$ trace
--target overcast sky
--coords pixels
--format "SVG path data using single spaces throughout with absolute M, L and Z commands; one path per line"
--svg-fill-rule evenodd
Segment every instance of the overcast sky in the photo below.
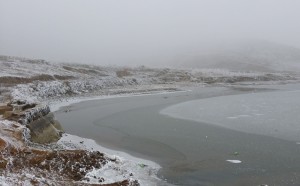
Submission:
M 0 0 L 0 54 L 28 57 L 40 58 L 57 61 L 126 65 L 127 64 L 160 64 L 171 59 L 182 50 L 196 46 L 203 46 L 227 40 L 260 39 L 272 41 L 300 47 L 300 0 Z

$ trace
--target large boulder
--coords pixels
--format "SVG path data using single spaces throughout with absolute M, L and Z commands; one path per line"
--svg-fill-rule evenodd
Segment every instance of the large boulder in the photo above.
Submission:
M 8 120 L 15 121 L 29 128 L 30 130 L 31 141 L 37 143 L 45 144 L 48 143 L 57 142 L 60 138 L 63 130 L 60 124 L 54 117 L 53 113 L 51 113 L 48 105 L 37 104 L 33 103 L 28 103 L 25 101 L 16 100 L 12 101 L 6 105 L 0 106 L 0 113 L 4 112 L 3 113 L 3 118 Z
M 30 130 L 31 137 L 31 141 L 37 143 L 44 144 L 48 143 L 57 142 L 60 138 L 63 131 L 63 130 L 60 124 L 57 120 L 55 120 L 53 113 L 52 114 L 51 112 L 46 115 L 39 118 L 29 123 L 27 126 Z

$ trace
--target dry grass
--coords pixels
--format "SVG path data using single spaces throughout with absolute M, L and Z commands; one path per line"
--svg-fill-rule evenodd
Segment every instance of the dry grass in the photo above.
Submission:
M 7 145 L 7 144 L 4 140 L 0 138 L 0 150 L 2 151 Z
M 92 75 L 106 76 L 107 75 L 103 74 L 97 70 L 92 69 L 88 68 L 87 69 L 83 68 L 75 68 L 68 66 L 63 66 L 64 69 L 69 71 L 83 74 Z
M 19 77 L 7 76 L 0 77 L 0 83 L 5 85 L 7 86 L 11 85 L 13 86 L 17 84 L 20 84 L 31 83 L 31 82 L 39 80 L 40 81 L 50 81 L 55 80 L 53 76 L 44 74 L 40 74 L 42 75 L 39 75 L 27 78 L 23 77 Z
M 6 76 L 0 77 L 0 85 L 3 86 L 14 86 L 18 84 L 22 84 L 31 83 L 35 81 L 48 81 L 59 80 L 63 80 L 74 79 L 74 77 L 72 76 L 67 76 L 55 75 L 53 76 L 45 74 L 42 74 L 38 75 L 26 78 L 27 77 L 20 77 Z
M 127 76 L 131 76 L 132 75 L 129 71 L 129 69 L 125 68 L 124 69 L 116 71 L 116 73 L 117 77 L 121 78 Z
M 64 80 L 75 79 L 75 77 L 73 76 L 64 76 L 58 75 L 54 75 L 54 78 L 58 80 Z

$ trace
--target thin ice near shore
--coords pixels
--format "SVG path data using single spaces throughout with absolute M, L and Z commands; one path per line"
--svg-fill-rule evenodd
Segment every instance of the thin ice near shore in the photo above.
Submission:
M 56 149 L 60 151 L 70 151 L 83 150 L 89 152 L 105 152 L 119 156 L 113 156 L 105 154 L 105 159 L 108 160 L 101 168 L 94 168 L 87 173 L 83 179 L 77 183 L 86 184 L 99 184 L 99 180 L 101 180 L 101 184 L 109 184 L 129 180 L 128 185 L 134 185 L 138 184 L 147 185 L 156 185 L 159 183 L 163 183 L 163 185 L 169 185 L 156 176 L 160 166 L 153 162 L 136 158 L 124 153 L 110 150 L 97 145 L 95 141 L 68 134 L 64 134 L 57 144 L 42 146 L 31 144 L 35 148 L 41 149 L 42 148 L 50 149 L 56 151 Z M 58 184 L 49 180 L 45 177 L 44 179 L 35 176 L 35 172 L 33 175 L 29 174 L 29 169 L 23 169 L 20 174 L 6 172 L 5 177 L 1 177 L 0 181 L 1 185 L 24 184 L 30 185 L 30 182 L 49 183 Z M 6 139 L 2 134 L 2 139 L 8 144 L 12 145 L 23 152 L 32 154 L 31 150 L 23 150 L 27 148 L 23 141 L 22 145 L 12 140 L 13 138 Z M 12 121 L 5 120 L 1 120 L 2 126 L 7 127 L 12 127 L 19 126 L 20 130 L 20 134 L 24 133 L 27 128 L 23 125 Z M 27 137 L 23 135 L 24 140 Z M 14 157 L 10 158 L 14 161 Z

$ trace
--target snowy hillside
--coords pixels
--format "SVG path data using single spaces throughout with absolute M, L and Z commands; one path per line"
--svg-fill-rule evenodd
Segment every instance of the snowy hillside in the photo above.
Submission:
M 173 90 L 183 85 L 193 84 L 231 83 L 247 81 L 263 81 L 294 80 L 296 77 L 290 74 L 278 73 L 250 72 L 232 71 L 221 69 L 186 69 L 161 69 L 149 68 L 142 66 L 137 68 L 121 67 L 105 67 L 93 65 L 58 63 L 51 63 L 44 60 L 27 59 L 18 57 L 0 56 L 0 99 L 14 99 L 32 101 L 32 102 L 48 100 L 52 98 L 62 98 L 70 96 L 82 95 L 88 93 L 93 93 L 99 95 L 104 95 L 124 93 L 130 93 L 148 91 L 169 90 Z

